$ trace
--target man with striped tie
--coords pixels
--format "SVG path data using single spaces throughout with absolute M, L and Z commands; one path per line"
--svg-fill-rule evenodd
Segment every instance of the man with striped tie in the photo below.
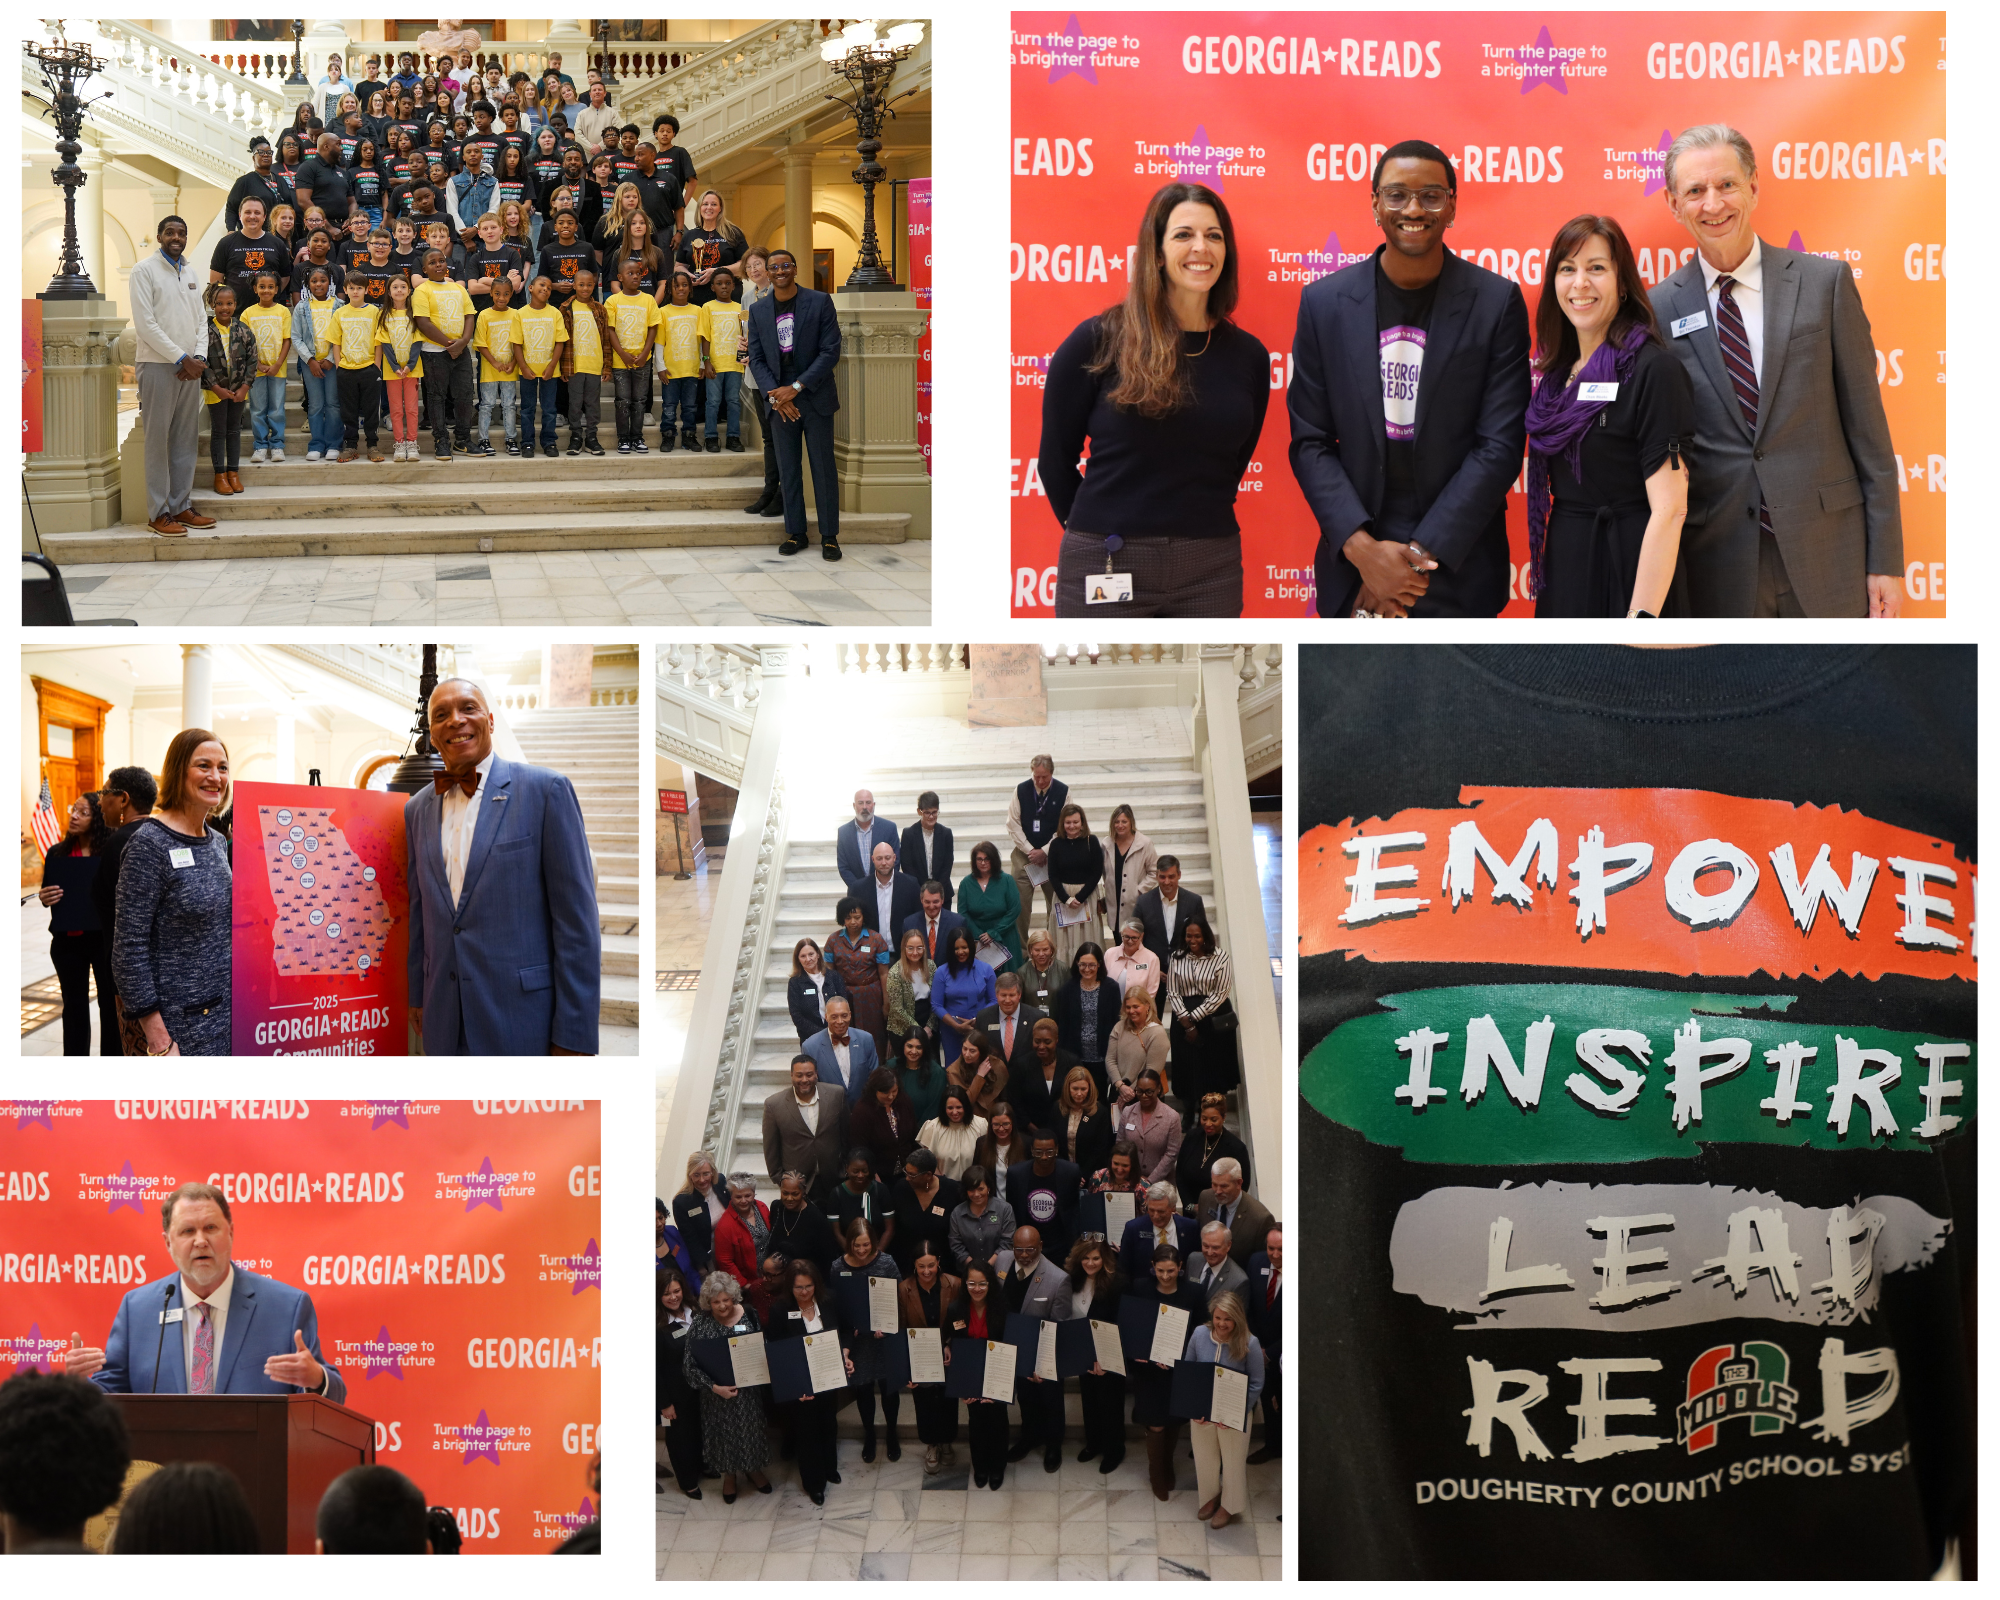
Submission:
M 162 1226 L 176 1272 L 131 1291 L 120 1304 L 106 1347 L 89 1347 L 75 1334 L 64 1364 L 69 1375 L 88 1378 L 111 1393 L 254 1394 L 306 1392 L 343 1402 L 347 1387 L 335 1368 L 321 1359 L 314 1306 L 305 1292 L 235 1267 L 232 1261 L 233 1222 L 226 1194 L 214 1185 L 189 1182 L 178 1187 L 162 1203 Z
M 1659 325 L 1690 376 L 1696 403 L 1696 437 L 1690 455 L 1690 499 L 1681 542 L 1681 569 L 1693 615 L 1896 617 L 1901 605 L 1902 542 L 1897 467 L 1878 386 L 1872 333 L 1847 264 L 1762 243 L 1751 225 L 1759 194 L 1755 154 L 1745 136 L 1724 124 L 1688 128 L 1673 142 L 1665 158 L 1666 203 L 1697 243 L 1698 255 L 1652 293 Z

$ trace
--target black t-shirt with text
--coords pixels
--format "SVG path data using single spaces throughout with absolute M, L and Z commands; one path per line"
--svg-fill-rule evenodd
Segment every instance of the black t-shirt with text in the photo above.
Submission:
M 586 269 L 598 272 L 599 260 L 597 250 L 580 241 L 569 246 L 554 243 L 543 246 L 539 254 L 537 270 L 552 280 L 552 301 L 565 303 L 575 292 L 575 281 L 577 270 Z
M 1376 322 L 1380 344 L 1384 407 L 1387 430 L 1383 519 L 1398 524 L 1420 521 L 1415 470 L 1416 404 L 1437 289 L 1437 279 L 1413 291 L 1400 288 L 1390 280 L 1377 258 L 1375 269 Z
M 1387 645 L 1302 650 L 1298 867 L 1303 1291 L 1295 1365 L 1303 1417 L 1301 1576 L 1323 1579 L 1925 1579 L 1969 1514 L 1973 1457 L 1970 1321 L 1976 1262 L 1977 966 L 1972 944 L 1977 846 L 1975 652 L 1969 647 L 1722 646 L 1703 648 Z
M 290 255 L 282 243 L 266 230 L 254 241 L 239 231 L 228 234 L 219 240 L 211 256 L 210 270 L 222 273 L 224 280 L 236 288 L 239 309 L 254 302 L 254 278 L 261 272 L 275 272 L 281 285 L 287 282 L 292 263 Z

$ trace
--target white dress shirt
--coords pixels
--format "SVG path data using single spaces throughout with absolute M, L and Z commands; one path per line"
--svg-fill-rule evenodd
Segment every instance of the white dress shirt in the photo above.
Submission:
M 475 832 L 479 808 L 487 794 L 487 779 L 495 757 L 491 752 L 477 767 L 479 785 L 470 797 L 456 784 L 445 792 L 441 810 L 441 843 L 452 903 L 455 908 L 461 897 L 470 848 Z
M 795 1104 L 805 1124 L 810 1132 L 816 1135 L 817 1131 L 820 1106 L 816 1087 L 813 1099 L 806 1101 L 798 1101 L 795 1093 Z
M 920 826 L 920 835 L 926 880 L 932 879 L 935 875 L 933 868 L 934 854 L 934 830 Z
M 845 1042 L 835 1041 L 829 1033 L 829 1047 L 839 1070 L 843 1086 L 852 1082 L 851 1054 L 852 1050 L 852 1032 Z
M 207 1297 L 213 1334 L 215 1393 L 221 1393 L 224 1336 L 234 1282 L 233 1264 L 222 1281 Z M 184 1360 L 184 1381 L 187 1392 L 192 1393 L 195 1355 L 195 1334 L 201 1317 L 197 1307 L 204 1301 L 184 1274 L 180 1284 L 183 1313 L 182 1345 Z
M 875 892 L 878 904 L 877 929 L 885 940 L 893 941 L 897 935 L 891 921 L 895 883 L 895 876 L 893 872 L 887 883 L 875 878 Z
M 1162 895 L 1160 902 L 1166 942 L 1171 947 L 1174 937 L 1177 918 L 1178 899 L 1177 895 L 1171 900 Z
M 1732 298 L 1741 315 L 1754 369 L 1761 389 L 1763 378 L 1763 325 L 1761 240 L 1753 237 L 1752 249 L 1746 259 L 1729 275 L 1732 279 Z M 1703 256 L 1699 256 L 1712 326 L 1719 320 L 1719 296 L 1716 282 L 1722 274 Z

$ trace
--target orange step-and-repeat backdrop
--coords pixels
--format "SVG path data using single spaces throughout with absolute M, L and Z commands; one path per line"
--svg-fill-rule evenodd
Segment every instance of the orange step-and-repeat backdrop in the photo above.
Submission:
M 1374 160 L 1390 144 L 1421 137 L 1445 149 L 1457 167 L 1459 202 L 1451 249 L 1520 283 L 1532 317 L 1542 286 L 1547 248 L 1563 221 L 1585 211 L 1618 217 L 1650 285 L 1692 259 L 1693 241 L 1665 206 L 1662 154 L 1684 128 L 1724 120 L 1747 134 L 1760 158 L 1758 233 L 1768 242 L 1849 262 L 1876 339 L 1877 372 L 1897 456 L 1905 535 L 1906 615 L 1943 615 L 1946 609 L 1945 22 L 1944 12 L 1594 13 L 1191 12 L 1015 12 L 1012 37 L 1012 615 L 1052 615 L 1059 529 L 1039 482 L 1040 400 L 1049 356 L 1079 322 L 1120 298 L 1145 203 L 1167 181 L 1203 181 L 1229 206 L 1240 252 L 1242 295 L 1235 319 L 1270 350 L 1272 406 L 1236 503 L 1244 540 L 1244 615 L 1310 616 L 1317 527 L 1290 472 L 1285 389 L 1302 286 L 1371 254 L 1382 241 L 1369 207 Z M 1518 481 L 1508 507 L 1515 573 L 1508 615 L 1527 615 L 1525 508 Z
M 0 1102 L 0 1382 L 24 1365 L 57 1371 L 72 1332 L 102 1347 L 124 1294 L 173 1271 L 159 1219 L 160 1201 L 183 1181 L 212 1182 L 230 1197 L 236 1263 L 312 1296 L 324 1360 L 340 1368 L 350 1407 L 374 1420 L 379 1461 L 412 1477 L 431 1504 L 453 1508 L 469 1552 L 544 1553 L 597 1512 L 586 1478 L 601 1409 L 600 1113 L 597 1101 L 15 1101 Z

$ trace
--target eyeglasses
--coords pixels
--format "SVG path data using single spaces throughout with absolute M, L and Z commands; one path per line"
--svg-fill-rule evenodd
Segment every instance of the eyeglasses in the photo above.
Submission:
M 1414 191 L 1398 187 L 1376 190 L 1377 200 L 1384 208 L 1393 212 L 1400 212 L 1406 209 L 1413 196 L 1426 213 L 1440 213 L 1445 209 L 1451 197 L 1447 189 L 1435 187 Z

